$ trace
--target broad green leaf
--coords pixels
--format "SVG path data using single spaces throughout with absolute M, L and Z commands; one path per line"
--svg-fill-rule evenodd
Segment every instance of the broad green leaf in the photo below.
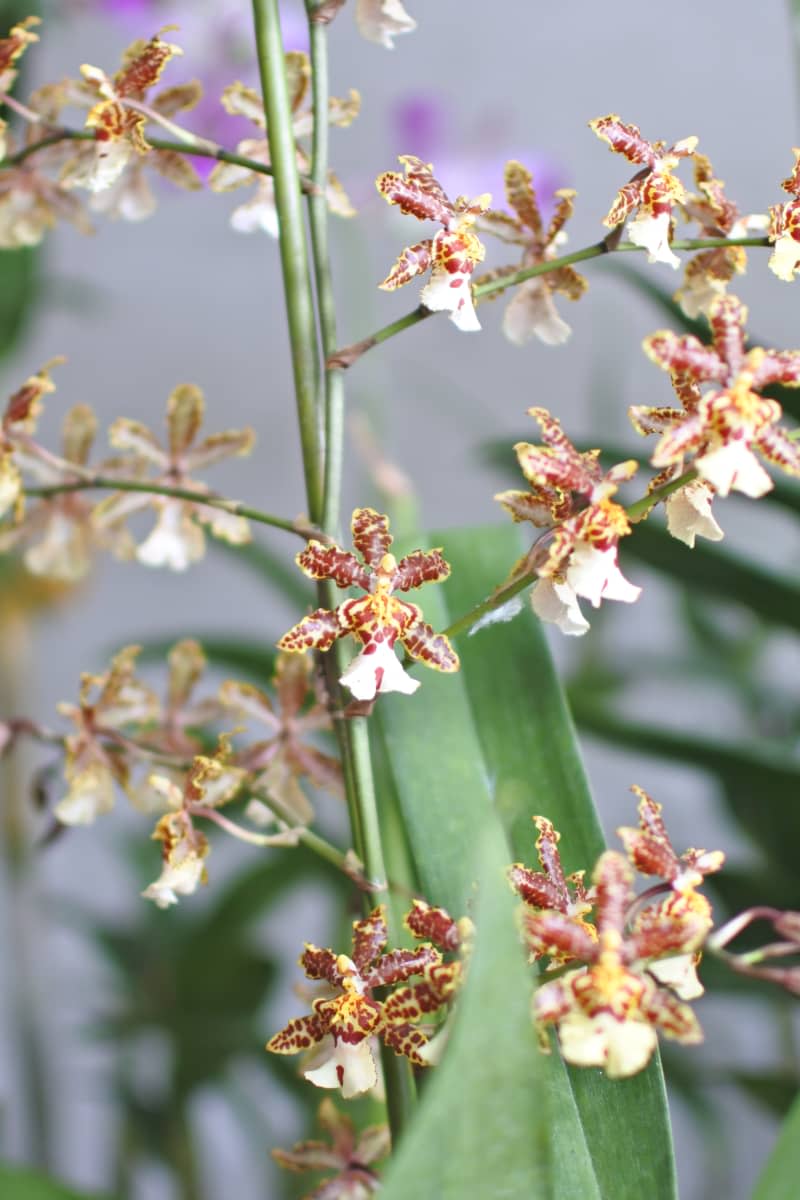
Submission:
M 535 865 L 535 831 L 530 818 L 535 814 L 548 815 L 562 835 L 560 846 L 567 871 L 591 867 L 605 846 L 586 778 L 571 719 L 541 625 L 527 609 L 511 622 L 495 625 L 459 640 L 463 677 L 490 778 L 494 781 L 495 803 L 508 833 L 514 859 Z M 655 1062 L 647 1070 L 629 1080 L 612 1082 L 597 1072 L 568 1070 L 601 1194 L 620 1200 L 646 1193 L 653 1198 L 672 1195 L 676 1186 L 662 1073 Z M 522 548 L 517 528 L 511 526 L 482 531 L 456 531 L 438 536 L 454 569 L 447 593 L 452 618 L 458 617 L 502 579 Z M 627 1178 L 619 1179 L 620 1157 L 627 1162 Z M 571 1153 L 565 1138 L 564 1155 Z
M 541 1058 L 530 1019 L 528 996 L 530 987 L 513 920 L 513 900 L 505 882 L 506 844 L 496 823 L 477 828 L 470 871 L 479 881 L 476 917 L 478 932 L 468 981 L 459 1004 L 445 1059 L 426 1088 L 417 1120 L 401 1144 L 380 1194 L 387 1200 L 407 1200 L 412 1196 L 428 1196 L 443 1200 L 461 1200 L 465 1197 L 490 1197 L 494 1200 L 537 1200 L 550 1195 L 546 1124 L 546 1094 L 540 1083 Z
M 38 1172 L 27 1168 L 4 1164 L 0 1164 L 0 1195 L 8 1200 L 102 1200 L 97 1194 L 74 1190 Z
M 798 1096 L 783 1124 L 775 1147 L 756 1185 L 753 1195 L 753 1200 L 796 1200 L 798 1193 L 798 1180 L 800 1180 L 800 1096 Z
M 376 720 L 382 735 L 425 898 L 460 913 L 472 882 L 473 847 L 477 831 L 485 827 L 487 808 L 496 811 L 510 841 L 509 858 L 535 862 L 533 814 L 544 813 L 560 827 L 566 868 L 591 867 L 603 844 L 564 702 L 539 625 L 527 611 L 508 624 L 491 627 L 458 642 L 463 665 L 458 677 L 441 677 L 422 669 L 420 690 L 413 699 L 387 696 L 376 708 Z M 665 1200 L 676 1193 L 662 1076 L 657 1063 L 633 1080 L 612 1083 L 596 1072 L 566 1071 L 557 1057 L 543 1063 L 551 1114 L 552 1194 L 565 1200 L 575 1196 L 616 1200 L 637 1200 L 642 1195 Z M 484 598 L 505 576 L 522 549 L 516 529 L 507 527 L 434 534 L 432 544 L 443 545 L 454 572 L 445 589 L 426 589 L 421 596 L 426 619 L 440 629 Z M 508 1119 L 505 1108 L 498 1108 L 497 1120 Z

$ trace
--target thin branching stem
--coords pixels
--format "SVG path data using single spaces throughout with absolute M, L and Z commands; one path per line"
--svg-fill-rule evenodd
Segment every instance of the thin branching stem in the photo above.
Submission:
M 491 595 L 455 621 L 443 631 L 449 637 L 454 637 L 470 630 L 479 619 L 511 600 L 537 579 L 536 562 L 531 554 L 528 568 L 500 587 Z M 689 469 L 674 479 L 654 489 L 639 500 L 628 506 L 625 510 L 630 521 L 634 523 L 644 518 L 655 505 L 698 477 L 695 469 Z
M 316 189 L 309 197 L 309 219 L 321 341 L 325 367 L 323 379 L 324 441 L 325 448 L 321 526 L 334 539 L 339 527 L 344 445 L 344 377 L 326 361 L 336 348 L 336 312 L 330 265 L 326 187 L 328 174 L 329 104 L 327 22 L 315 20 L 316 0 L 305 0 L 309 21 L 313 111 L 314 115 L 311 177 Z M 338 723 L 346 789 L 354 839 L 368 878 L 378 887 L 363 899 L 368 911 L 374 903 L 388 900 L 388 883 L 375 790 L 367 718 L 359 717 Z M 416 1096 L 411 1065 L 388 1048 L 382 1055 L 387 1097 L 387 1111 L 393 1140 L 396 1145 L 412 1114 Z M 330 667 L 341 673 L 341 642 L 328 662 L 330 691 L 334 705 L 340 703 L 340 686 Z M 390 943 L 399 944 L 390 904 L 386 906 Z M 329 601 L 331 583 L 320 585 L 320 602 Z
M 322 350 L 326 365 L 324 373 L 324 435 L 325 457 L 321 525 L 330 536 L 336 537 L 339 525 L 344 436 L 344 386 L 341 373 L 326 364 L 336 347 L 336 309 L 331 276 L 328 237 L 328 213 L 326 191 L 328 170 L 329 118 L 329 98 L 327 36 L 327 24 L 310 19 L 309 24 L 312 77 L 312 100 L 314 116 L 311 177 L 316 190 L 309 195 L 309 218 Z M 309 0 L 309 16 L 313 17 L 313 9 Z
M 295 534 L 304 539 L 313 537 L 324 540 L 324 534 L 308 522 L 280 517 L 244 504 L 236 500 L 145 480 L 122 479 L 97 475 L 40 487 L 25 487 L 25 496 L 50 499 L 62 494 L 94 489 L 134 492 L 164 496 L 220 509 L 253 521 Z
M 148 143 L 154 149 L 213 159 L 217 161 L 240 166 L 259 174 L 270 176 L 274 174 L 272 166 L 228 150 L 206 139 L 200 139 L 196 141 L 174 140 L 148 135 Z M 42 137 L 0 160 L 0 170 L 12 168 L 20 165 L 40 151 L 65 141 L 96 141 L 95 130 L 78 130 L 60 126 L 52 128 L 45 126 L 51 130 Z M 300 188 L 307 193 L 313 193 L 316 188 L 309 177 L 300 176 Z
M 528 280 L 568 266 L 612 253 L 641 251 L 645 248 L 626 241 L 615 246 L 605 239 L 579 250 L 524 268 L 513 274 L 499 277 L 474 286 L 472 290 L 475 302 L 487 299 Z M 432 311 L 421 305 L 415 309 L 380 329 L 362 341 L 334 351 L 327 360 L 330 365 L 340 369 L 349 367 L 367 351 L 433 315 Z M 674 249 L 689 251 L 725 247 L 769 247 L 771 243 L 766 235 L 757 237 L 677 239 L 670 243 Z

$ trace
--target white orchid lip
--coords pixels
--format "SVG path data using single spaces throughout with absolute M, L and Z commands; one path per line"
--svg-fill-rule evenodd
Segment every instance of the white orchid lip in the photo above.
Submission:
M 632 244 L 648 250 L 648 262 L 662 262 L 676 269 L 680 266 L 680 260 L 671 249 L 669 242 L 670 224 L 670 213 L 666 212 L 654 215 L 642 209 L 628 225 L 628 236 Z
M 667 516 L 667 526 L 670 534 L 690 547 L 694 548 L 696 537 L 701 536 L 709 540 L 720 541 L 724 535 L 712 512 L 712 502 L 713 496 L 710 490 L 703 482 L 696 480 L 684 486 L 667 498 L 665 505 Z
M 571 554 L 566 573 L 567 582 L 576 595 L 586 597 L 595 608 L 599 607 L 602 598 L 634 603 L 641 594 L 641 589 L 632 584 L 622 575 L 617 563 L 617 545 L 602 550 L 585 541 L 578 539 Z
M 583 636 L 591 626 L 582 614 L 575 591 L 567 582 L 560 583 L 550 579 L 543 578 L 536 583 L 531 594 L 531 607 L 540 620 L 556 624 L 566 636 Z
M 434 267 L 430 280 L 420 293 L 421 303 L 430 311 L 446 311 L 457 328 L 464 332 L 478 331 L 481 327 L 474 306 L 470 286 L 469 276 L 461 272 L 451 274 L 443 267 Z
M 354 659 L 340 678 L 339 682 L 350 690 L 356 699 L 366 701 L 374 699 L 377 694 L 394 691 L 409 695 L 413 694 L 420 685 L 418 680 L 412 679 L 405 670 L 396 655 L 392 646 L 385 640 L 370 642 Z
M 750 449 L 746 440 L 740 438 L 712 449 L 697 459 L 695 464 L 701 477 L 709 481 L 721 496 L 727 496 L 731 490 L 737 490 L 752 498 L 758 498 L 773 488 L 772 480 Z
M 377 1070 L 368 1038 L 364 1037 L 354 1042 L 349 1042 L 340 1036 L 331 1036 L 331 1055 L 317 1067 L 304 1072 L 304 1077 L 315 1086 L 330 1089 L 341 1088 L 342 1098 L 348 1099 L 368 1091 L 377 1084 Z

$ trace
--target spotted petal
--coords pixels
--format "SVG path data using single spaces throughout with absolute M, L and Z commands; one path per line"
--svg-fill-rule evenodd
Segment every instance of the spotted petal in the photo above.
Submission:
M 699 382 L 719 381 L 724 383 L 728 374 L 728 369 L 726 364 L 715 351 L 703 345 L 698 338 L 691 335 L 679 336 L 668 330 L 661 330 L 643 340 L 643 348 L 649 359 L 665 370 L 685 374 Z
M 284 635 L 277 644 L 279 649 L 291 652 L 304 652 L 310 649 L 328 650 L 344 631 L 335 612 L 321 608 L 306 616 Z
M 607 143 L 612 151 L 623 154 L 631 163 L 653 167 L 656 161 L 654 147 L 642 136 L 638 126 L 622 122 L 618 114 L 613 113 L 590 121 L 589 126 L 595 134 Z
M 323 1040 L 326 1034 L 326 1025 L 316 1013 L 312 1013 L 293 1019 L 280 1031 L 272 1037 L 265 1047 L 268 1051 L 281 1054 L 292 1054 L 308 1050 Z
M 370 590 L 370 575 L 351 553 L 336 545 L 325 545 L 315 540 L 311 540 L 305 549 L 296 555 L 296 562 L 303 572 L 312 579 L 331 579 L 341 588 L 356 586 L 366 591 Z
M 416 276 L 425 272 L 431 267 L 433 239 L 427 239 L 404 249 L 387 276 L 378 286 L 382 290 L 394 290 L 404 285 Z
M 352 943 L 353 947 L 352 959 L 362 976 L 365 968 L 383 952 L 388 940 L 388 930 L 386 922 L 386 911 L 384 906 L 378 905 L 367 917 L 353 923 Z
M 404 165 L 404 175 L 394 172 L 386 172 L 377 177 L 376 184 L 377 189 L 389 203 L 397 206 L 402 213 L 415 216 L 420 220 L 432 220 L 447 225 L 453 214 L 453 207 L 433 173 L 433 166 L 412 155 L 401 155 L 398 160 Z
M 430 625 L 419 619 L 401 637 L 401 642 L 411 657 L 422 661 L 428 666 L 440 671 L 448 673 L 457 671 L 461 663 L 445 634 L 437 634 Z
M 428 582 L 441 582 L 449 577 L 451 569 L 449 564 L 443 557 L 440 549 L 415 551 L 403 557 L 398 564 L 393 579 L 393 589 L 403 591 L 417 588 Z
M 393 540 L 389 530 L 389 521 L 387 516 L 367 507 L 354 510 L 351 522 L 351 529 L 354 546 L 370 567 L 377 568 L 384 556 L 389 553 Z

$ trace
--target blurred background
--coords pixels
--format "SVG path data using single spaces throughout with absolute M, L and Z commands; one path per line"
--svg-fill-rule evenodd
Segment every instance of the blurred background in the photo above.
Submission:
M 213 887 L 163 914 L 138 898 L 159 864 L 148 821 L 122 807 L 88 830 L 71 830 L 31 857 L 36 800 L 57 794 L 42 755 L 24 750 L 2 764 L 6 963 L 0 970 L 0 1134 L 3 1156 L 45 1167 L 77 1187 L 135 1200 L 283 1194 L 268 1149 L 297 1140 L 307 1123 L 292 1071 L 263 1053 L 262 1042 L 293 1009 L 294 960 L 301 940 L 325 941 L 339 918 L 342 892 L 309 861 L 299 883 L 275 851 L 275 871 L 264 873 L 262 851 L 215 846 Z M 798 90 L 791 4 L 675 0 L 669 11 L 624 0 L 609 9 L 584 0 L 558 5 L 407 2 L 420 27 L 388 52 L 359 38 L 348 3 L 331 28 L 332 92 L 360 91 L 364 108 L 352 128 L 332 134 L 332 162 L 359 214 L 332 227 L 341 345 L 362 338 L 417 305 L 416 285 L 391 295 L 375 288 L 419 228 L 387 207 L 372 181 L 406 152 L 431 160 L 449 194 L 501 193 L 502 164 L 514 156 L 531 168 L 544 207 L 556 186 L 578 189 L 569 246 L 591 244 L 628 167 L 592 135 L 586 121 L 612 110 L 667 143 L 694 133 L 743 213 L 781 202 L 797 136 Z M 731 866 L 716 890 L 721 912 L 759 901 L 800 909 L 800 849 L 798 488 L 784 484 L 759 505 L 733 498 L 717 506 L 726 541 L 687 552 L 652 517 L 622 549 L 622 570 L 645 591 L 636 607 L 605 605 L 582 642 L 551 639 L 572 699 L 595 797 L 607 835 L 634 818 L 633 782 L 660 799 L 676 846 L 723 848 Z M 54 446 L 66 406 L 93 405 L 104 429 L 121 414 L 163 430 L 165 399 L 178 382 L 196 382 L 207 394 L 207 432 L 253 424 L 259 436 L 255 454 L 216 470 L 210 485 L 271 512 L 299 515 L 304 504 L 276 244 L 262 233 L 238 234 L 228 222 L 244 194 L 185 193 L 163 186 L 155 215 L 140 225 L 98 219 L 93 238 L 60 226 L 40 249 L 0 257 L 2 372 L 4 395 L 55 354 L 66 354 L 41 427 Z M 401 510 L 425 529 L 503 521 L 493 492 L 519 484 L 512 443 L 535 436 L 526 408 L 546 405 L 577 443 L 646 457 L 626 419 L 627 405 L 668 403 L 669 382 L 638 350 L 642 337 L 681 318 L 668 310 L 679 274 L 621 256 L 585 265 L 590 291 L 578 305 L 558 302 L 574 333 L 566 347 L 510 346 L 499 331 L 505 299 L 481 307 L 482 334 L 462 335 L 444 318 L 426 321 L 366 356 L 347 375 L 349 430 L 345 508 L 379 499 L 364 444 L 372 442 L 409 480 Z M 257 658 L 296 617 L 296 604 L 275 583 L 296 547 L 258 532 L 260 559 L 212 548 L 185 576 L 101 558 L 89 580 L 71 590 L 38 584 L 12 558 L 0 577 L 0 710 L 56 723 L 56 703 L 75 699 L 81 670 L 101 671 L 122 644 L 145 643 L 155 684 L 165 646 L 187 634 L 206 642 L 212 678 L 264 678 Z M 707 1039 L 700 1049 L 665 1053 L 684 1200 L 746 1197 L 800 1083 L 796 1007 L 786 997 L 708 971 L 699 1014 Z M 165 83 L 200 77 L 208 96 L 185 124 L 231 148 L 251 132 L 215 103 L 227 82 L 255 82 L 247 0 L 61 0 L 42 7 L 41 43 L 25 57 L 25 88 L 76 74 L 85 61 L 113 72 L 128 41 L 174 23 L 185 56 L 168 67 Z M 781 349 L 800 345 L 800 291 L 775 279 L 758 249 L 736 291 L 750 307 L 750 331 Z M 283 4 L 287 46 L 302 49 L 306 41 L 301 4 Z M 342 813 L 320 800 L 324 827 L 342 830 Z M 0 2 L 3 29 L 30 9 Z

